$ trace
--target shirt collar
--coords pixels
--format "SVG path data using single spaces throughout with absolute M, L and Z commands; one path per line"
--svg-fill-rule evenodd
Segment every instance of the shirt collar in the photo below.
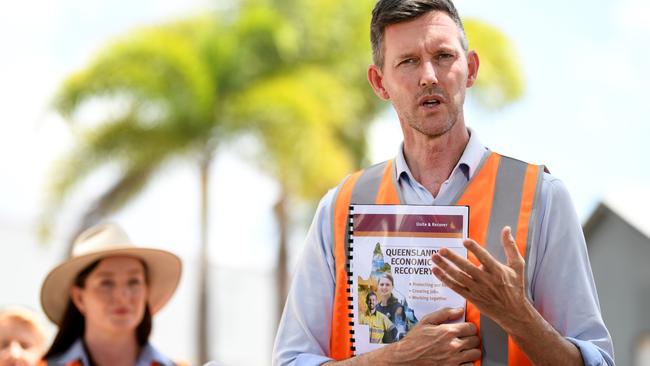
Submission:
M 72 362 L 80 361 L 82 365 L 90 365 L 83 343 L 81 339 L 77 339 L 67 351 L 60 356 L 56 357 L 57 358 L 56 365 L 66 365 Z
M 144 347 L 141 352 L 137 363 L 135 364 L 138 366 L 150 366 L 154 362 L 163 366 L 173 366 L 174 362 L 154 348 L 151 344 L 147 343 Z
M 459 169 L 463 173 L 467 180 L 471 178 L 480 164 L 487 149 L 481 142 L 473 131 L 469 127 L 468 130 L 470 137 L 461 157 L 449 176 L 453 176 Z M 399 148 L 395 161 L 396 172 L 398 177 L 401 178 L 403 174 L 406 174 L 411 181 L 416 181 L 413 176 L 405 160 L 403 149 L 403 141 Z
M 171 360 L 162 354 L 147 342 L 141 351 L 135 366 L 150 366 L 153 362 L 165 366 L 173 366 L 174 364 Z M 77 339 L 73 344 L 62 356 L 58 357 L 57 364 L 68 365 L 66 364 L 76 361 L 80 361 L 83 366 L 90 365 L 85 348 L 81 339 Z

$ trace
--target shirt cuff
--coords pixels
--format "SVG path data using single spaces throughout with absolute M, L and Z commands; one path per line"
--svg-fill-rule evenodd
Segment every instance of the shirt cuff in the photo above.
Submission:
M 581 340 L 569 337 L 566 337 L 566 339 L 574 344 L 578 348 L 581 353 L 583 360 L 585 366 L 615 366 L 614 362 L 611 356 L 589 341 Z
M 311 354 L 301 354 L 296 358 L 295 362 L 295 366 L 318 366 L 330 361 L 334 360 L 326 356 Z

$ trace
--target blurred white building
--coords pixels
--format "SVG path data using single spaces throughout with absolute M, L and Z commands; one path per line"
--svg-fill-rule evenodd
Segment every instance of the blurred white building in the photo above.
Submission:
M 650 191 L 639 188 L 622 190 L 602 200 L 583 226 L 598 292 L 603 317 L 613 339 L 615 351 L 615 358 L 617 365 L 650 366 L 650 216 L 648 212 L 650 205 Z

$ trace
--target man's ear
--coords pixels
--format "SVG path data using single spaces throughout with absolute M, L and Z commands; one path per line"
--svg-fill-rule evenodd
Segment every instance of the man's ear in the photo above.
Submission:
M 469 88 L 474 84 L 478 75 L 478 71 L 480 62 L 478 55 L 475 50 L 474 52 L 473 50 L 468 53 L 467 59 L 468 65 L 468 75 L 466 87 Z
M 76 286 L 72 286 L 70 290 L 70 296 L 72 301 L 77 308 L 81 313 L 83 315 L 85 315 L 85 308 L 83 300 L 83 289 L 80 288 Z
M 369 65 L 367 74 L 368 80 L 374 91 L 376 95 L 380 98 L 384 100 L 389 100 L 390 96 L 383 86 L 383 75 L 382 71 L 377 65 L 372 64 Z

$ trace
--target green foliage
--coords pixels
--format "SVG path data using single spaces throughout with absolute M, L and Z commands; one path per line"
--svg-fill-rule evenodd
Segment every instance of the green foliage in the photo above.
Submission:
M 219 144 L 244 136 L 254 139 L 256 148 L 243 153 L 298 198 L 313 200 L 351 171 L 366 163 L 366 133 L 373 118 L 384 105 L 373 93 L 366 80 L 366 67 L 372 61 L 368 33 L 373 0 L 241 0 L 225 11 L 135 30 L 109 44 L 85 67 L 67 78 L 56 95 L 52 105 L 73 124 L 78 137 L 76 145 L 56 166 L 50 183 L 48 211 L 52 215 L 88 175 L 104 166 L 115 166 L 120 174 L 113 185 L 94 204 L 95 212 L 111 212 L 120 208 L 128 199 L 102 207 L 96 207 L 117 188 L 133 190 L 119 197 L 132 197 L 145 187 L 153 173 L 176 156 L 209 159 Z M 497 108 L 520 98 L 523 84 L 512 46 L 504 35 L 489 25 L 475 20 L 466 20 L 466 28 L 472 46 L 480 52 L 481 66 L 476 86 L 473 90 L 481 104 L 489 108 Z M 84 106 L 98 102 L 107 110 L 105 121 L 90 128 L 73 122 L 83 117 Z M 119 185 L 136 177 L 139 184 Z
M 188 118 L 190 123 L 204 123 L 211 114 L 217 91 L 214 82 L 210 79 L 207 67 L 196 51 L 186 39 L 163 29 L 146 29 L 111 45 L 101 53 L 89 67 L 68 78 L 56 99 L 55 106 L 61 113 L 68 115 L 90 98 L 124 94 L 129 97 L 134 104 L 141 101 L 158 102 L 169 108 L 169 114 L 176 114 Z
M 87 214 L 109 213 L 120 208 L 128 199 L 113 203 L 106 202 L 107 196 L 132 197 L 145 187 L 152 174 L 174 156 L 211 156 L 217 144 L 243 136 L 254 137 L 258 148 L 244 154 L 285 186 L 285 190 L 301 198 L 315 199 L 347 173 L 358 167 L 365 155 L 365 130 L 380 106 L 365 82 L 365 68 L 370 59 L 366 38 L 370 1 L 359 1 L 355 7 L 341 1 L 280 1 L 248 0 L 225 13 L 217 13 L 136 30 L 107 45 L 90 64 L 67 78 L 54 99 L 54 108 L 72 122 L 78 137 L 76 145 L 55 167 L 50 189 L 48 211 L 51 215 L 88 175 L 104 166 L 118 167 L 119 177 L 98 199 Z M 99 103 L 110 117 L 87 129 L 80 119 L 85 105 Z M 138 184 L 120 184 L 134 177 L 139 177 Z M 115 189 L 132 189 L 118 195 Z
M 317 65 L 330 71 L 347 88 L 354 91 L 357 96 L 355 102 L 360 110 L 360 118 L 347 120 L 345 128 L 335 130 L 336 137 L 346 146 L 353 159 L 354 167 L 367 166 L 367 132 L 373 117 L 387 105 L 375 96 L 366 79 L 367 67 L 372 61 L 369 38 L 370 14 L 376 0 L 358 0 L 351 3 L 345 0 L 275 0 L 276 7 L 282 10 L 300 32 L 300 52 L 305 62 Z
M 166 27 L 154 27 L 139 30 L 110 44 L 86 67 L 67 78 L 54 99 L 54 107 L 71 122 L 76 121 L 85 106 L 92 103 L 99 103 L 109 117 L 91 128 L 84 128 L 82 124 L 73 123 L 77 137 L 76 146 L 54 166 L 43 225 L 49 225 L 56 212 L 76 186 L 94 171 L 104 166 L 117 166 L 118 177 L 87 211 L 85 215 L 94 215 L 99 212 L 107 214 L 119 209 L 145 187 L 151 176 L 165 161 L 179 153 L 185 153 L 208 144 L 213 125 L 218 87 L 211 77 L 210 68 L 190 39 Z M 130 191 L 115 192 L 117 188 Z M 134 177 L 138 177 L 136 185 Z
M 286 186 L 288 192 L 295 192 L 300 198 L 314 199 L 322 195 L 324 191 L 336 184 L 344 175 L 354 169 L 353 160 L 342 141 L 336 137 L 336 131 L 343 129 L 348 122 L 359 118 L 359 109 L 358 96 L 341 84 L 341 81 L 319 68 L 307 66 L 289 73 L 264 80 L 253 86 L 233 100 L 228 120 L 234 121 L 253 133 L 260 143 L 260 148 L 251 156 L 252 160 L 265 171 L 269 172 Z
M 498 109 L 514 102 L 522 97 L 524 89 L 524 82 L 516 51 L 513 45 L 506 35 L 492 25 L 476 19 L 465 19 L 464 24 L 470 48 L 476 50 L 479 56 L 480 62 L 479 74 L 474 87 L 470 90 L 476 97 L 480 105 L 489 109 Z

